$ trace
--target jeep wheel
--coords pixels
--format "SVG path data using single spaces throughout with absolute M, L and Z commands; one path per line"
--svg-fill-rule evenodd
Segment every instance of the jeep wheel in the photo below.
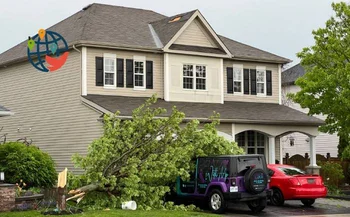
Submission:
M 268 182 L 268 178 L 266 173 L 263 169 L 257 168 L 251 168 L 245 173 L 244 178 L 244 184 L 247 191 L 253 194 L 258 194 L 262 192 L 266 189 Z
M 263 199 L 259 199 L 250 201 L 247 202 L 248 207 L 255 213 L 261 212 L 266 206 L 266 198 L 261 198 Z
M 313 205 L 315 201 L 315 199 L 302 199 L 301 201 L 305 206 L 309 207 Z
M 214 189 L 210 192 L 209 197 L 209 206 L 210 210 L 214 213 L 218 213 L 219 214 L 224 213 L 224 212 L 226 208 L 226 203 L 224 199 L 223 195 L 221 191 L 217 189 Z
M 282 206 L 284 203 L 284 198 L 282 193 L 279 189 L 275 188 L 272 189 L 272 194 L 270 200 L 271 204 L 277 206 Z

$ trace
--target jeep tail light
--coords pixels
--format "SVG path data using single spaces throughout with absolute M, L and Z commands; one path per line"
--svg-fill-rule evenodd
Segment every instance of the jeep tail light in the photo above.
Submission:
M 234 177 L 232 180 L 231 178 L 231 184 L 232 186 L 236 186 L 237 185 L 236 180 Z
M 289 180 L 292 185 L 296 186 L 300 186 L 301 185 L 298 179 L 296 178 L 290 178 Z

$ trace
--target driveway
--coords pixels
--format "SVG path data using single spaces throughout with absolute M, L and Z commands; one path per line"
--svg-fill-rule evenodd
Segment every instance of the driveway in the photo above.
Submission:
M 307 216 L 322 215 L 322 217 L 331 216 L 337 217 L 350 216 L 350 201 L 337 200 L 331 199 L 318 199 L 315 204 L 311 207 L 306 207 L 302 205 L 300 201 L 286 201 L 284 206 L 280 207 L 269 205 L 264 209 L 264 211 L 258 214 L 253 214 L 245 204 L 233 204 L 229 206 L 229 210 L 226 212 L 225 216 L 229 217 L 232 216 L 248 217 L 253 216 L 273 217 L 275 216 L 282 217 L 295 216 L 293 217 L 300 216 Z M 342 214 L 344 215 L 337 215 Z

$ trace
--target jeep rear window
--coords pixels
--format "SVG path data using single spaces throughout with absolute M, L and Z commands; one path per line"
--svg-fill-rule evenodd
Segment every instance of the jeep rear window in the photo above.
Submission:
M 239 159 L 237 163 L 237 167 L 239 175 L 244 175 L 244 174 L 250 167 L 254 165 L 257 169 L 258 168 L 264 169 L 262 165 L 261 160 L 259 162 L 259 159 L 255 158 L 239 158 Z
M 293 167 L 279 167 L 278 169 L 284 173 L 285 174 L 290 176 L 297 175 L 301 175 L 305 174 L 305 172 L 297 168 Z

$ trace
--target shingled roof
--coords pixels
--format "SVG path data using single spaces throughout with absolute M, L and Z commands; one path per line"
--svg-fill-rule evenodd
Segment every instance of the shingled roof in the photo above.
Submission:
M 212 115 L 214 111 L 219 113 L 222 122 L 241 123 L 263 124 L 290 125 L 297 125 L 318 126 L 324 124 L 322 120 L 308 115 L 283 105 L 268 103 L 260 103 L 238 102 L 227 101 L 223 104 L 205 103 L 181 102 L 167 102 L 162 99 L 158 99 L 157 103 L 152 107 L 161 107 L 166 109 L 168 112 L 162 115 L 164 117 L 169 115 L 174 105 L 181 111 L 185 113 L 187 119 L 192 119 L 207 120 Z M 120 110 L 120 116 L 131 116 L 133 110 L 143 104 L 147 98 L 139 97 L 109 96 L 103 95 L 88 95 L 83 97 L 92 102 L 113 113 Z
M 282 76 L 281 77 L 282 81 L 282 85 L 287 85 L 294 84 L 296 80 L 300 77 L 302 77 L 306 73 L 303 67 L 299 64 L 296 65 L 282 72 Z
M 66 40 L 69 46 L 80 44 L 106 45 L 111 46 L 144 49 L 157 50 L 161 51 L 161 48 L 157 47 L 152 31 L 150 27 L 151 26 L 164 46 L 168 43 L 181 28 L 196 11 L 194 10 L 189 12 L 168 17 L 153 11 L 94 3 L 47 29 L 53 31 L 60 33 Z M 238 42 L 222 36 L 220 36 L 221 39 L 232 54 L 234 54 L 234 58 L 240 58 L 248 60 L 278 62 L 283 63 L 290 62 L 290 60 L 258 49 Z M 0 66 L 9 64 L 27 59 L 26 55 L 27 49 L 27 39 L 21 43 L 6 51 L 0 54 Z M 180 20 L 176 22 L 168 22 L 177 16 L 181 16 Z M 195 49 L 191 47 L 187 49 Z

